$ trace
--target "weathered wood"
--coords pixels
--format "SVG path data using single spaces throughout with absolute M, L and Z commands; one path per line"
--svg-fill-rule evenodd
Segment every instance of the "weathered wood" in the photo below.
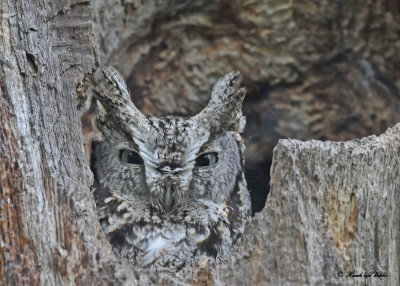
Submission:
M 379 137 L 374 136 L 345 142 L 323 142 L 314 140 L 305 142 L 294 140 L 280 140 L 274 151 L 273 163 L 271 171 L 271 191 L 264 210 L 253 218 L 242 245 L 236 251 L 231 262 L 211 270 L 212 278 L 208 279 L 218 285 L 400 285 L 400 210 L 398 206 L 400 201 L 400 123 Z M 355 278 L 346 277 L 352 271 L 365 274 L 374 271 L 386 273 L 386 277 Z M 341 278 L 339 272 L 344 273 Z
M 101 233 L 94 212 L 94 203 L 89 190 L 92 175 L 86 162 L 83 150 L 81 127 L 76 106 L 76 87 L 86 74 L 90 74 L 98 65 L 97 45 L 93 34 L 90 2 L 85 0 L 67 1 L 12 1 L 1 1 L 0 44 L 0 81 L 1 85 L 0 112 L 1 125 L 0 158 L 1 181 L 0 210 L 0 268 L 1 284 L 8 285 L 30 284 L 35 285 L 89 284 L 94 285 L 120 280 L 138 280 L 134 272 L 116 260 Z
M 9 98 L 6 97 L 3 84 L 0 80 L 0 122 L 2 123 L 0 127 L 0 285 L 13 284 L 21 284 L 29 282 L 33 285 L 39 285 L 39 266 L 38 259 L 36 254 L 29 244 L 29 240 L 23 230 L 23 220 L 21 208 L 20 194 L 23 188 L 22 183 L 22 174 L 16 156 L 18 154 L 17 143 L 12 133 L 15 128 L 10 120 L 10 105 Z

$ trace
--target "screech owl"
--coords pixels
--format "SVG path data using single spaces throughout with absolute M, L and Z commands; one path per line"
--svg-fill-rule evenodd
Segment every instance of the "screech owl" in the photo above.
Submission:
M 219 79 L 213 89 L 210 102 L 200 113 L 191 117 L 179 117 L 171 116 L 161 117 L 147 116 L 141 113 L 132 102 L 124 80 L 116 70 L 110 67 L 100 69 L 98 77 L 98 90 L 95 97 L 99 100 L 97 115 L 97 125 L 103 135 L 103 140 L 93 145 L 92 149 L 91 166 L 95 176 L 94 193 L 101 225 L 112 246 L 115 255 L 136 267 L 147 268 L 151 266 L 165 268 L 176 271 L 185 266 L 190 266 L 198 255 L 206 255 L 215 258 L 217 262 L 224 262 L 232 246 L 243 233 L 251 212 L 250 197 L 247 189 L 243 171 L 244 157 L 244 145 L 239 133 L 244 129 L 245 121 L 241 108 L 246 89 L 240 87 L 241 79 L 239 72 L 232 72 Z

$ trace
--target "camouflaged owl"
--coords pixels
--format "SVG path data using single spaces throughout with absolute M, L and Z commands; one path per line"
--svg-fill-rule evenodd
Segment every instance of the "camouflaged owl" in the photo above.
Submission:
M 245 121 L 241 108 L 246 89 L 240 87 L 241 79 L 239 72 L 232 72 L 217 81 L 213 89 L 210 102 L 200 113 L 191 117 L 179 117 L 171 116 L 161 117 L 147 116 L 141 113 L 132 102 L 125 82 L 120 74 L 112 67 L 105 67 L 99 71 L 97 98 L 99 102 L 97 113 L 97 125 L 103 135 L 103 140 L 92 145 L 91 166 L 95 176 L 94 193 L 100 222 L 116 256 L 134 266 L 142 268 L 156 267 L 165 268 L 176 271 L 186 266 L 191 266 L 198 255 L 205 255 L 215 258 L 217 262 L 225 262 L 231 248 L 243 233 L 251 212 L 250 198 L 247 189 L 243 171 L 244 157 L 244 145 L 239 133 L 244 129 Z

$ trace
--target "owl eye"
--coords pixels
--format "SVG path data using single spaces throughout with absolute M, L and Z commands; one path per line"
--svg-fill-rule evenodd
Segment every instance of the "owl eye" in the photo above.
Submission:
M 195 166 L 203 167 L 204 166 L 211 166 L 217 163 L 218 160 L 217 153 L 213 152 L 211 153 L 207 153 L 203 154 L 198 157 L 197 157 Z
M 141 157 L 137 152 L 125 149 L 124 149 L 120 151 L 120 160 L 125 163 L 134 164 L 140 165 L 144 163 L 142 158 Z

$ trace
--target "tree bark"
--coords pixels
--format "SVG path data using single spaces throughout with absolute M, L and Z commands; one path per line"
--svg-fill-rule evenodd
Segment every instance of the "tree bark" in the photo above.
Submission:
M 399 177 L 400 125 L 380 136 L 339 143 L 314 141 L 305 142 L 282 140 L 275 149 L 271 174 L 271 195 L 264 210 L 256 215 L 250 224 L 247 233 L 227 264 L 217 265 L 202 257 L 184 282 L 162 273 L 139 273 L 116 259 L 99 226 L 90 189 L 92 178 L 83 147 L 83 138 L 77 105 L 82 105 L 90 74 L 99 66 L 99 61 L 114 63 L 129 79 L 135 95 L 142 90 L 144 96 L 138 98 L 144 111 L 162 114 L 166 112 L 186 113 L 195 112 L 206 103 L 214 79 L 230 69 L 241 69 L 249 81 L 249 135 L 259 134 L 257 142 L 249 141 L 249 150 L 261 150 L 250 154 L 267 154 L 278 138 L 284 136 L 341 139 L 381 132 L 399 119 L 397 110 L 399 85 L 397 81 L 398 47 L 396 6 L 387 1 L 346 2 L 346 7 L 326 5 L 328 1 L 308 2 L 303 6 L 292 1 L 276 3 L 272 1 L 249 3 L 246 7 L 232 1 L 149 1 L 141 4 L 134 1 L 97 1 L 83 0 L 64 1 L 8 0 L 0 3 L 0 285 L 100 285 L 104 284 L 137 285 L 165 284 L 176 285 L 287 285 L 364 284 L 366 280 L 337 277 L 338 271 L 380 271 L 388 273 L 388 278 L 367 280 L 372 285 L 399 285 L 400 246 Z M 324 117 L 332 98 L 340 117 Z M 354 106 L 357 120 L 345 116 Z M 252 119 L 250 112 L 257 108 L 258 120 Z M 172 101 L 162 95 L 173 95 Z M 328 96 L 320 95 L 321 87 Z M 226 17 L 218 17 L 222 10 Z M 204 62 L 204 53 L 210 59 Z
M 77 83 L 82 81 L 86 73 L 90 74 L 98 65 L 97 45 L 93 34 L 90 1 L 47 1 L 1 1 L 0 46 L 0 84 L 1 88 L 0 107 L 1 136 L 0 147 L 1 192 L 0 197 L 0 247 L 0 282 L 5 285 L 64 285 L 68 284 L 89 285 L 125 280 L 138 281 L 138 276 L 114 257 L 108 243 L 102 234 L 94 212 L 95 206 L 89 190 L 92 175 L 85 159 L 81 126 L 76 107 Z
M 225 265 L 220 265 L 210 271 L 210 280 L 217 285 L 400 285 L 400 211 L 398 207 L 400 199 L 400 160 L 399 156 L 400 144 L 400 123 L 379 137 L 373 136 L 345 142 L 323 142 L 315 140 L 303 142 L 296 140 L 281 140 L 275 148 L 271 173 L 271 191 L 264 209 L 253 218 L 243 242 L 235 252 L 231 261 Z M 361 278 L 347 277 L 352 270 L 357 274 L 363 273 Z M 386 273 L 386 277 L 374 277 L 374 271 Z M 364 278 L 365 273 L 372 276 Z

